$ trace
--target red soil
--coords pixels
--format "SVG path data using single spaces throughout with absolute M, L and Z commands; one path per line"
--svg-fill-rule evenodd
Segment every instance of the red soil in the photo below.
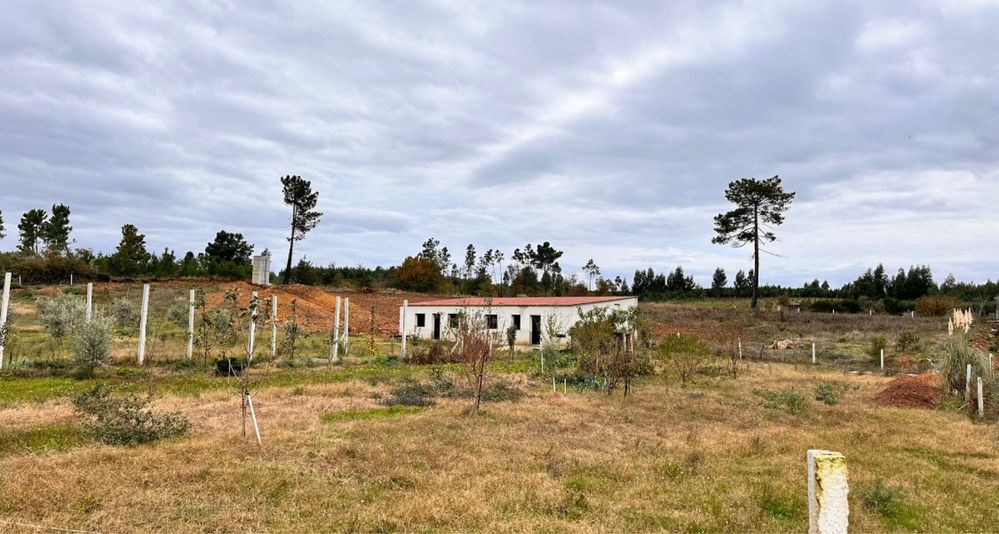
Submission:
M 875 397 L 875 401 L 882 406 L 934 409 L 940 404 L 940 392 L 937 376 L 931 372 L 916 376 L 908 375 L 899 377 L 893 380 L 880 392 Z

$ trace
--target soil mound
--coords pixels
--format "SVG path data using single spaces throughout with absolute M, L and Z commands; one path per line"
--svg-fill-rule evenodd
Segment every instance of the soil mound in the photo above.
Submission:
M 875 396 L 875 400 L 879 405 L 895 407 L 934 409 L 940 404 L 940 392 L 937 381 L 937 376 L 931 372 L 916 376 L 908 375 L 899 377 L 893 380 L 880 392 Z

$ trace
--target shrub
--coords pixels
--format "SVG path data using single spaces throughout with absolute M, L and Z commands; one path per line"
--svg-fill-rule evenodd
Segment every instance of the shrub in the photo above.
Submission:
M 815 399 L 822 402 L 827 405 L 836 405 L 839 401 L 840 389 L 836 384 L 825 382 L 816 385 Z
M 793 415 L 801 414 L 807 406 L 807 400 L 803 395 L 792 389 L 777 391 L 773 391 L 762 389 L 754 389 L 753 393 L 762 398 L 761 406 L 774 410 L 783 410 Z
M 124 297 L 118 297 L 113 300 L 111 304 L 111 316 L 116 327 L 120 330 L 132 330 L 138 328 L 140 321 L 140 313 L 139 306 L 132 301 Z
M 710 348 L 701 340 L 692 336 L 666 336 L 662 341 L 658 349 L 658 354 L 663 361 L 677 373 L 683 383 L 687 382 L 696 371 L 701 368 L 711 355 Z
M 388 406 L 431 406 L 435 404 L 433 397 L 435 392 L 433 387 L 410 378 L 407 378 L 403 380 L 390 391 L 391 396 L 381 401 L 382 404 Z
M 56 339 L 61 340 L 74 332 L 85 320 L 85 303 L 80 299 L 70 294 L 61 294 L 55 297 L 39 299 L 37 303 L 39 318 L 45 330 Z
M 188 302 L 181 298 L 177 298 L 167 311 L 167 317 L 169 321 L 182 328 L 186 328 L 188 324 L 189 308 Z
M 901 499 L 903 490 L 901 486 L 893 484 L 886 484 L 882 478 L 878 477 L 875 481 L 873 485 L 861 489 L 861 495 L 864 506 L 870 511 L 886 517 L 894 516 L 898 511 L 901 504 Z
M 925 316 L 942 316 L 947 314 L 953 309 L 961 306 L 961 302 L 952 297 L 936 296 L 925 296 L 916 300 L 915 307 L 915 311 L 918 315 Z
M 899 333 L 895 341 L 895 348 L 897 352 L 908 353 L 919 351 L 921 344 L 918 335 L 913 332 L 907 331 Z
M 482 395 L 482 401 L 487 402 L 519 401 L 525 394 L 506 380 L 499 379 L 490 382 L 484 389 Z
M 76 368 L 75 370 L 78 377 L 91 377 L 95 369 L 105 364 L 109 359 L 112 336 L 112 322 L 101 314 L 95 314 L 90 321 L 84 322 L 78 329 L 73 339 L 72 346 L 72 352 Z
M 883 336 L 879 336 L 872 339 L 866 351 L 869 356 L 876 358 L 880 356 L 881 351 L 887 348 L 887 344 L 886 340 Z
M 116 394 L 108 385 L 98 385 L 93 389 L 77 395 L 73 400 L 74 408 L 80 413 L 91 418 L 87 425 L 87 429 L 95 438 L 104 443 L 114 445 L 134 445 L 183 435 L 189 430 L 190 424 L 186 417 L 179 413 L 157 415 L 148 406 L 149 398 L 141 398 L 134 394 Z
M 937 370 L 943 381 L 942 386 L 947 390 L 965 391 L 967 365 L 971 363 L 973 376 L 987 377 L 992 376 L 985 372 L 988 367 L 987 355 L 981 351 L 971 346 L 960 336 L 955 336 L 945 341 L 941 346 L 941 358 L 937 365 Z

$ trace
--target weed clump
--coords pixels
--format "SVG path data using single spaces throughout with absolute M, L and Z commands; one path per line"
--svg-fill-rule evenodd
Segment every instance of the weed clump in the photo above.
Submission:
M 836 384 L 828 382 L 824 382 L 816 385 L 815 395 L 815 399 L 822 402 L 827 405 L 834 405 L 838 404 L 842 390 L 842 388 Z
M 872 512 L 877 513 L 884 517 L 891 517 L 897 514 L 901 505 L 901 499 L 903 490 L 901 486 L 896 484 L 887 484 L 882 478 L 878 477 L 872 485 L 861 489 L 861 496 L 865 508 Z
M 137 305 L 132 301 L 124 297 L 114 298 L 111 304 L 111 316 L 117 328 L 122 331 L 138 328 L 140 320 L 140 313 Z
M 149 399 L 140 397 L 134 394 L 117 394 L 107 385 L 98 385 L 94 389 L 81 393 L 74 398 L 73 405 L 77 412 L 91 418 L 86 426 L 88 431 L 95 439 L 110 445 L 135 445 L 183 435 L 190 429 L 190 421 L 181 413 L 156 414 L 148 407 Z
M 72 350 L 75 367 L 73 374 L 79 378 L 88 378 L 93 376 L 95 369 L 105 364 L 109 359 L 112 336 L 112 326 L 111 321 L 100 314 L 95 314 L 90 321 L 84 322 L 78 329 L 72 341 Z
M 793 389 L 789 389 L 778 391 L 774 391 L 763 389 L 754 389 L 753 393 L 762 398 L 761 406 L 768 409 L 784 411 L 792 415 L 797 415 L 803 412 L 807 407 L 807 401 L 805 396 Z

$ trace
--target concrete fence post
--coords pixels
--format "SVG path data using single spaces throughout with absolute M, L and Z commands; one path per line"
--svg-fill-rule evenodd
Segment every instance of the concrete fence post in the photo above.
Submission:
M 977 377 L 977 403 L 978 413 L 979 417 L 984 417 L 984 401 L 983 382 L 982 377 Z
M 7 323 L 9 303 L 11 280 L 12 274 L 8 271 L 4 276 L 4 280 L 2 296 L 2 301 L 0 301 L 0 328 L 4 328 Z M 7 335 L 6 331 L 0 339 L 0 369 L 2 369 L 4 364 L 4 347 Z
M 88 281 L 86 288 L 86 319 L 89 323 L 92 317 L 93 303 L 93 283 Z
M 251 310 L 247 345 L 248 353 L 248 358 L 252 358 L 255 347 L 255 336 L 257 312 L 258 295 L 258 291 L 253 291 L 251 294 L 250 306 Z
M 194 323 L 195 315 L 195 309 L 196 291 L 192 288 L 189 292 L 189 310 L 187 340 L 187 350 L 186 355 L 189 360 L 193 358 Z
M 332 346 L 331 353 L 333 362 L 339 360 L 340 331 L 339 329 L 340 319 L 341 299 L 338 295 L 335 300 L 335 309 L 334 326 L 332 338 Z
M 271 299 L 272 310 L 271 317 L 272 328 L 271 343 L 271 348 L 272 356 L 276 358 L 277 340 L 277 331 L 278 309 L 278 295 L 274 292 Z
M 807 451 L 809 534 L 846 534 L 848 530 L 849 507 L 848 498 L 849 489 L 848 484 L 846 459 L 841 453 L 815 449 Z
M 972 371 L 972 365 L 967 363 L 966 372 L 966 381 L 965 402 L 970 404 L 971 400 L 971 393 Z
M 816 344 L 813 342 L 811 346 L 812 365 L 817 363 L 816 350 Z
M 149 297 L 150 285 L 147 283 L 143 285 L 141 305 L 140 320 L 139 345 L 138 344 L 137 360 L 139 365 L 143 365 L 145 356 L 146 332 L 147 326 Z
M 740 360 L 743 359 L 743 351 L 742 347 L 741 338 L 739 338 L 738 343 L 738 355 Z
M 343 332 L 344 338 L 344 355 L 345 357 L 349 355 L 349 297 L 345 297 L 344 302 L 344 328 Z
M 884 348 L 880 349 L 880 366 L 881 370 L 884 370 Z
M 402 359 L 406 361 L 407 355 L 407 335 L 406 322 L 408 311 L 408 299 L 404 299 L 401 311 L 400 328 L 400 332 L 402 339 L 401 341 L 402 345 Z

